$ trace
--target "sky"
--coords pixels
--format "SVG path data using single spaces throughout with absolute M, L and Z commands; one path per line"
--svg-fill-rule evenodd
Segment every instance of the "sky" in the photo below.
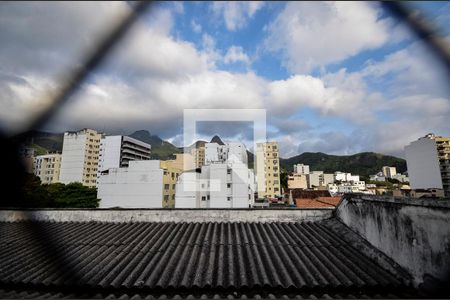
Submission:
M 183 109 L 265 109 L 267 116 L 267 139 L 279 141 L 282 157 L 288 157 L 308 151 L 342 155 L 371 151 L 404 157 L 404 146 L 429 132 L 450 137 L 450 89 L 448 73 L 404 24 L 395 19 L 376 2 L 161 2 L 154 5 L 132 28 L 99 69 L 92 73 L 60 113 L 50 120 L 43 130 L 60 132 L 88 127 L 112 134 L 129 134 L 136 130 L 145 129 L 179 146 L 183 144 Z M 68 74 L 79 66 L 84 54 L 95 47 L 99 41 L 131 8 L 128 2 L 4 2 L 0 10 L 0 129 L 11 133 L 18 132 L 32 115 L 45 108 Z M 224 140 L 244 142 L 250 149 L 253 137 L 253 128 L 250 122 L 218 122 L 199 123 L 197 135 L 199 139 L 207 139 L 218 133 Z M 413 8 L 418 13 L 424 13 L 434 24 L 445 41 L 450 42 L 450 2 L 415 2 Z

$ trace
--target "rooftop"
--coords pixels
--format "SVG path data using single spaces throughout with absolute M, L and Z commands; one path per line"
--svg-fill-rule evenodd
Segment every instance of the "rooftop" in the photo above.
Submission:
M 390 209 L 391 219 L 397 218 L 390 206 L 403 207 L 399 200 L 365 199 L 344 199 L 334 213 L 332 209 L 221 209 L 123 210 L 81 209 L 63 210 L 4 210 L 0 212 L 0 298 L 46 297 L 146 299 L 161 298 L 340 298 L 418 298 L 426 295 L 416 282 L 420 274 L 374 241 L 373 236 L 365 235 L 363 226 L 351 221 L 369 205 L 372 210 L 365 212 L 367 230 L 373 232 L 371 220 L 385 209 Z M 442 214 L 450 205 L 430 204 L 423 200 L 414 202 L 413 208 L 430 210 L 437 207 L 442 217 L 439 221 L 450 222 Z M 440 264 L 445 264 L 448 255 L 431 243 L 428 247 L 441 257 Z M 446 240 L 449 231 L 441 224 L 441 231 L 432 231 L 438 240 Z M 403 248 L 410 247 L 399 229 L 397 240 L 402 242 Z M 384 222 L 377 225 L 380 234 L 384 234 Z M 417 239 L 412 251 L 418 251 L 421 240 Z M 384 240 L 384 244 L 395 243 L 395 241 Z M 401 256 L 403 250 L 393 249 Z M 391 228 L 386 227 L 387 232 L 393 232 Z M 428 227 L 435 226 L 427 221 Z

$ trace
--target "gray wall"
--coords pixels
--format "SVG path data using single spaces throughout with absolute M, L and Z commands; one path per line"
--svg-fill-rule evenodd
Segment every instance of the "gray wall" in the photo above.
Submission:
M 314 221 L 327 219 L 332 217 L 333 209 L 225 209 L 44 209 L 40 210 L 0 210 L 0 222 L 6 222 L 26 220 L 53 221 L 94 221 L 117 222 L 221 222 L 289 222 Z
M 423 283 L 429 275 L 441 280 L 448 281 L 450 277 L 450 200 L 434 200 L 404 199 L 400 200 L 388 197 L 370 196 L 347 196 L 338 207 L 335 213 L 338 219 L 365 238 L 369 242 L 411 273 L 417 286 Z

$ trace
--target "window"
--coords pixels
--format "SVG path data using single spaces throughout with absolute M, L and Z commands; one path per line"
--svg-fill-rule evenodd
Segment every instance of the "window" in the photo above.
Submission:
M 207 195 L 207 200 L 210 200 L 210 195 Z
M 176 188 L 176 184 L 173 184 L 172 187 L 174 190 Z
M 202 196 L 201 200 L 202 198 L 202 201 L 206 201 L 206 196 Z
M 227 183 L 227 188 L 231 188 L 231 183 Z
M 274 188 L 274 192 L 278 192 L 280 190 L 278 188 Z
M 172 195 L 172 200 L 175 200 L 175 194 Z
M 227 201 L 231 201 L 231 197 L 227 197 Z
M 169 195 L 164 195 L 164 200 L 167 201 L 169 200 Z
M 227 169 L 227 174 L 231 174 L 231 169 Z
M 164 187 L 164 189 L 167 189 L 165 190 L 169 189 L 170 185 L 169 184 L 165 184 Z

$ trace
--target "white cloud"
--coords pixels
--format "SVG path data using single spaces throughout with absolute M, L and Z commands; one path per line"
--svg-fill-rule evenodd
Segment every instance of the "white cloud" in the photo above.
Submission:
M 228 64 L 228 63 L 241 62 L 247 65 L 250 63 L 250 59 L 244 51 L 242 47 L 238 46 L 231 46 L 228 50 L 224 58 L 224 62 Z
M 328 64 L 339 62 L 364 50 L 378 48 L 388 41 L 389 33 L 388 22 L 384 19 L 380 19 L 380 12 L 372 3 L 360 2 L 288 2 L 285 8 L 268 28 L 269 37 L 266 41 L 266 46 L 269 50 L 282 52 L 285 66 L 292 72 L 304 73 Z
M 349 72 L 344 69 L 318 77 L 303 75 L 294 75 L 287 79 L 271 81 L 263 78 L 252 72 L 234 73 L 218 70 L 216 62 L 249 61 L 248 57 L 238 45 L 223 56 L 216 47 L 216 40 L 211 36 L 203 32 L 201 46 L 172 37 L 172 17 L 169 11 L 159 10 L 158 24 L 139 22 L 109 59 L 103 69 L 96 72 L 72 99 L 48 129 L 56 131 L 89 127 L 124 133 L 139 129 L 150 129 L 153 133 L 178 141 L 182 126 L 182 109 L 187 108 L 266 108 L 270 125 L 274 128 L 274 135 L 282 147 L 283 156 L 293 155 L 305 150 L 339 153 L 348 153 L 365 150 L 393 153 L 400 153 L 404 145 L 430 130 L 442 134 L 450 132 L 449 116 L 450 112 L 449 101 L 437 87 L 423 82 L 436 81 L 436 77 L 432 77 L 433 68 L 426 68 L 427 63 L 414 62 L 418 54 L 411 48 L 367 65 L 362 72 Z M 36 7 L 28 4 L 16 4 L 19 14 L 26 14 L 29 23 L 38 29 L 33 36 L 29 28 L 21 26 L 12 10 L 0 14 L 0 37 L 3 45 L 0 49 L 0 116 L 5 127 L 10 128 L 19 125 L 46 102 L 46 92 L 58 86 L 58 77 L 54 76 L 61 60 L 72 67 L 77 65 L 76 57 L 65 60 L 68 48 L 80 49 L 92 41 L 90 32 L 99 18 L 75 17 L 70 14 L 88 14 L 97 7 L 88 5 L 89 9 L 72 10 L 73 4 L 65 4 L 50 13 L 65 17 L 58 20 L 59 39 L 51 34 L 56 20 L 44 14 L 27 14 L 24 7 Z M 407 87 L 388 99 L 373 91 L 370 85 L 375 80 L 390 80 L 387 86 L 394 88 L 398 85 L 424 87 L 422 93 Z M 322 122 L 316 126 L 298 118 L 297 112 L 304 108 L 312 110 Z M 323 129 L 322 124 L 327 125 L 328 116 L 346 123 L 350 129 Z M 39 9 L 43 12 L 52 9 L 52 5 L 40 4 Z M 71 40 L 64 35 L 72 32 L 74 27 L 78 29 Z M 114 15 L 107 6 L 100 5 L 107 15 Z M 386 119 L 380 119 L 378 113 L 386 114 Z M 33 51 L 28 50 L 30 45 L 34 45 Z
M 264 6 L 264 2 L 258 1 L 247 1 L 243 2 L 235 1 L 221 1 L 212 3 L 212 9 L 216 16 L 223 16 L 226 27 L 229 31 L 235 31 L 242 28 L 247 24 L 248 20 L 253 17 L 256 12 Z

